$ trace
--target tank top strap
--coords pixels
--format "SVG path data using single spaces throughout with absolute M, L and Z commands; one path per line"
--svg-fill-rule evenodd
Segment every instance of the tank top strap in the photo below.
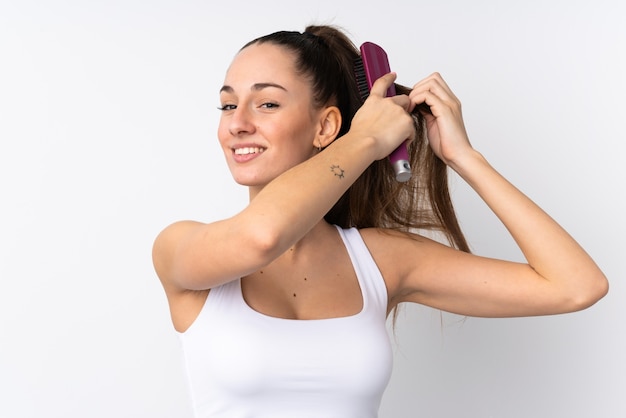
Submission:
M 364 311 L 372 311 L 377 315 L 382 314 L 385 318 L 387 314 L 388 298 L 388 294 L 384 278 L 357 228 L 352 228 L 344 229 L 338 226 L 336 226 L 347 250 L 360 284 L 364 302 Z

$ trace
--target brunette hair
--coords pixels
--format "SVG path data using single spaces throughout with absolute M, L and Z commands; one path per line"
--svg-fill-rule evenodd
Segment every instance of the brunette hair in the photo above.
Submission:
M 458 249 L 469 252 L 469 248 L 459 225 L 449 193 L 447 167 L 431 150 L 426 137 L 425 119 L 416 107 L 414 118 L 416 137 L 409 147 L 410 162 L 413 172 L 409 181 L 402 183 L 396 181 L 392 167 L 386 159 L 373 162 L 338 201 L 325 217 L 328 222 L 345 228 L 352 227 L 362 228 L 377 227 L 406 231 L 413 230 L 428 230 L 442 232 L 450 244 Z M 342 116 L 342 124 L 337 140 L 350 129 L 352 118 L 362 104 L 354 73 L 354 62 L 361 57 L 359 50 L 344 32 L 333 26 L 308 26 L 303 33 L 292 31 L 281 31 L 260 37 L 246 44 L 242 49 L 254 44 L 269 43 L 283 47 L 294 54 L 296 71 L 309 79 L 312 87 L 314 106 L 319 107 L 331 104 L 338 107 Z M 408 94 L 409 88 L 396 84 L 397 94 Z

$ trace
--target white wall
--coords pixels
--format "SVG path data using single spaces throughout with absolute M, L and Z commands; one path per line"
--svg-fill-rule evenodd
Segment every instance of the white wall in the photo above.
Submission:
M 153 237 L 170 221 L 187 218 L 207 221 L 230 215 L 246 204 L 246 192 L 232 183 L 216 143 L 217 92 L 230 59 L 244 41 L 278 29 L 301 29 L 310 22 L 339 24 L 349 30 L 357 43 L 369 40 L 385 46 L 402 83 L 411 84 L 435 70 L 442 72 L 462 101 L 471 141 L 496 167 L 560 221 L 596 259 L 611 281 L 611 294 L 589 310 L 565 316 L 501 320 L 465 319 L 418 307 L 406 308 L 398 325 L 396 370 L 381 410 L 381 418 L 424 417 L 626 417 L 624 247 L 626 205 L 624 198 L 626 138 L 624 134 L 626 54 L 625 7 L 617 1 L 528 1 L 524 2 L 472 1 L 391 2 L 322 0 L 305 3 L 284 0 L 224 2 L 159 0 L 69 1 L 0 0 L 0 417 L 190 417 L 178 343 L 170 325 L 165 298 L 151 267 L 150 250 Z M 454 200 L 475 253 L 518 260 L 521 256 L 496 220 L 464 185 L 453 178 Z

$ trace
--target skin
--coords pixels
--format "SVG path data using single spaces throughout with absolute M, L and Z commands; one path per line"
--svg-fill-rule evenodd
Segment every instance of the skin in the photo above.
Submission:
M 247 48 L 241 52 L 229 70 L 225 83 L 220 92 L 220 98 L 223 115 L 218 130 L 218 136 L 230 170 L 235 180 L 240 184 L 249 186 L 251 198 L 268 183 L 286 170 L 315 155 L 315 132 L 320 118 L 320 110 L 313 109 L 308 99 L 310 95 L 310 87 L 295 73 L 289 60 L 281 50 L 264 45 L 259 48 Z M 285 69 L 278 78 L 272 75 L 274 60 L 282 61 Z M 252 61 L 256 63 L 254 73 L 238 63 Z M 249 154 L 236 155 L 235 150 L 256 151 Z M 257 49 L 264 53 L 257 55 Z
M 462 119 L 461 104 L 437 72 L 416 84 L 408 96 L 383 97 L 396 76 L 390 73 L 376 82 L 367 101 L 353 119 L 350 131 L 339 141 L 335 141 L 342 117 L 332 103 L 317 110 L 312 104 L 311 85 L 294 71 L 293 55 L 274 44 L 251 45 L 236 56 L 228 70 L 220 96 L 223 108 L 217 135 L 235 181 L 250 188 L 250 204 L 234 217 L 210 223 L 183 221 L 169 226 L 156 238 L 153 251 L 154 266 L 166 292 L 175 329 L 182 332 L 191 325 L 204 304 L 210 288 L 242 277 L 243 297 L 252 308 L 266 315 L 295 319 L 317 319 L 354 315 L 362 309 L 363 301 L 357 278 L 337 231 L 323 220 L 323 216 L 372 161 L 384 158 L 405 139 L 413 137 L 413 123 L 408 113 L 418 104 L 427 102 L 433 115 L 426 115 L 429 142 L 435 153 L 479 194 L 509 231 L 528 261 L 517 263 L 463 253 L 421 236 L 369 228 L 360 231 L 385 280 L 389 297 L 389 312 L 400 302 L 413 302 L 468 316 L 497 317 L 543 315 L 576 311 L 590 306 L 606 294 L 608 286 L 605 276 L 575 240 L 542 210 L 492 168 L 482 155 L 471 147 Z

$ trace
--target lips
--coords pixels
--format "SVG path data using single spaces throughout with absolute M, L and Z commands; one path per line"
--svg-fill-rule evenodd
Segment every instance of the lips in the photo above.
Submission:
M 237 146 L 232 149 L 233 153 L 233 158 L 235 162 L 240 163 L 245 163 L 254 159 L 260 156 L 267 149 L 256 144 L 242 145 Z

